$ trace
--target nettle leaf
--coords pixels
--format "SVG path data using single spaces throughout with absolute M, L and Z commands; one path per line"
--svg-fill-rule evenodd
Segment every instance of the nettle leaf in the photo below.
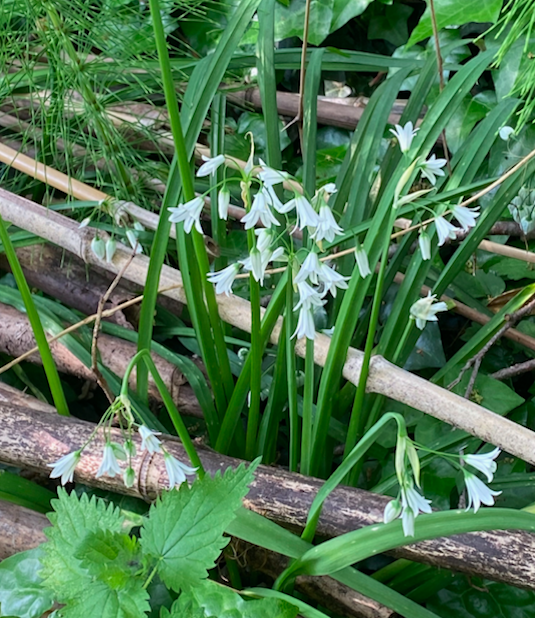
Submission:
M 168 618 L 294 618 L 298 614 L 298 607 L 279 599 L 267 598 L 256 600 L 245 600 L 239 594 L 228 588 L 208 579 L 200 585 L 193 588 L 187 592 L 183 592 L 173 605 Z
M 148 519 L 141 530 L 141 544 L 143 552 L 158 562 L 158 571 L 163 581 L 173 590 L 178 591 L 184 587 L 197 584 L 207 577 L 207 570 L 213 568 L 216 560 L 229 540 L 222 535 L 225 529 L 235 516 L 235 511 L 239 508 L 253 478 L 253 472 L 257 464 L 254 463 L 247 468 L 241 464 L 236 470 L 228 469 L 222 476 L 219 471 L 213 479 L 207 475 L 193 483 L 191 487 L 183 483 L 179 490 L 166 491 L 151 508 Z
M 434 4 L 438 29 L 440 30 L 448 26 L 460 26 L 472 22 L 476 22 L 481 23 L 490 22 L 494 23 L 498 17 L 504 0 L 487 0 L 483 2 L 480 0 L 435 0 Z M 410 38 L 408 44 L 411 45 L 431 36 L 433 33 L 430 10 L 428 5 L 419 23 L 412 33 Z
M 43 553 L 42 546 L 37 548 L 14 555 L 0 562 L 0 615 L 5 616 L 14 616 L 20 618 L 37 618 L 52 607 L 53 603 L 52 593 L 42 586 L 42 579 L 39 573 L 42 567 L 41 560 Z
M 84 586 L 84 592 L 59 611 L 62 618 L 145 618 L 150 609 L 148 592 L 143 589 L 141 582 L 131 579 L 121 588 L 116 590 L 110 589 L 103 581 Z
M 43 567 L 41 574 L 44 586 L 54 592 L 58 601 L 63 602 L 76 599 L 83 593 L 87 583 L 88 573 L 82 566 L 76 555 L 87 534 L 99 530 L 120 533 L 125 519 L 117 508 L 93 497 L 90 499 L 84 494 L 79 498 L 73 491 L 69 496 L 65 490 L 60 489 L 57 500 L 51 501 L 55 512 L 47 515 L 54 527 L 44 530 L 49 540 L 44 546 Z
M 140 549 L 137 539 L 124 534 L 119 534 L 106 530 L 97 530 L 99 531 L 88 533 L 77 550 L 76 558 L 80 559 L 82 568 L 86 569 L 93 576 L 107 584 L 111 589 L 119 589 L 127 585 L 130 580 L 141 568 Z

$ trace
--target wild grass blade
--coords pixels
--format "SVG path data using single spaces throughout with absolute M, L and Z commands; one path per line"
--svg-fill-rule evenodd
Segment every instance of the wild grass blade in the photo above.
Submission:
M 9 234 L 2 218 L 0 216 L 0 238 L 13 275 L 25 307 L 39 351 L 47 378 L 54 404 L 59 414 L 66 416 L 70 415 L 63 388 L 38 312 L 34 303 L 32 295 L 21 266 L 11 242 Z

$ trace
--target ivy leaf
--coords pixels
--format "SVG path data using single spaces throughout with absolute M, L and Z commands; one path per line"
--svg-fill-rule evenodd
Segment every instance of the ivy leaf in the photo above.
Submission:
M 80 559 L 82 568 L 86 569 L 90 574 L 106 584 L 111 588 L 116 590 L 126 586 L 131 579 L 142 567 L 139 552 L 140 548 L 136 538 L 123 534 L 114 533 L 108 530 L 97 530 L 86 535 L 76 553 L 76 558 Z
M 480 0 L 435 0 L 434 4 L 438 29 L 440 30 L 448 26 L 460 26 L 472 22 L 482 23 L 489 22 L 494 23 L 497 19 L 504 0 L 487 0 L 483 2 Z M 412 33 L 407 45 L 412 45 L 432 35 L 433 31 L 429 6 L 428 6 L 418 24 Z
M 4 616 L 14 616 L 20 618 L 37 618 L 53 606 L 53 598 L 50 592 L 43 587 L 39 572 L 42 568 L 41 561 L 43 554 L 42 546 L 37 548 L 14 555 L 0 562 L 0 614 Z
M 298 612 L 298 607 L 279 599 L 267 598 L 256 600 L 244 600 L 239 594 L 228 588 L 208 579 L 200 585 L 194 587 L 190 590 L 181 594 L 178 600 L 174 603 L 168 616 L 170 618 L 295 618 Z
M 57 500 L 51 501 L 55 512 L 48 515 L 53 527 L 45 529 L 45 533 L 49 540 L 44 546 L 43 567 L 41 574 L 44 586 L 55 593 L 56 599 L 62 603 L 77 599 L 85 590 L 87 579 L 87 571 L 82 567 L 81 562 L 76 556 L 78 550 L 88 533 L 100 530 L 107 530 L 120 533 L 124 520 L 117 508 L 93 497 L 90 499 L 84 494 L 79 498 L 73 491 L 69 496 L 65 490 L 60 489 Z
M 242 464 L 236 470 L 228 469 L 223 475 L 219 472 L 212 478 L 207 476 L 194 482 L 191 487 L 184 483 L 179 490 L 172 490 L 163 494 L 161 498 L 151 506 L 148 519 L 141 530 L 141 544 L 143 552 L 158 562 L 158 571 L 164 583 L 174 590 L 179 591 L 185 586 L 195 585 L 207 577 L 207 570 L 213 568 L 216 560 L 229 540 L 222 535 L 225 529 L 235 516 L 235 511 L 241 506 L 243 497 L 247 494 L 248 486 L 253 481 L 253 472 L 257 464 L 253 463 L 248 469 Z

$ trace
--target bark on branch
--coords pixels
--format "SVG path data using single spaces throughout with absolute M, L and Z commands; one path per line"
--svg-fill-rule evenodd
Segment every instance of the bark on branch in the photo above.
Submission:
M 535 588 L 535 566 L 532 559 L 535 548 L 535 535 L 524 532 L 483 532 L 438 539 L 407 546 L 394 551 L 392 555 L 495 580 L 526 588 Z M 47 464 L 76 449 L 87 440 L 94 428 L 93 424 L 56 414 L 54 408 L 34 403 L 32 399 L 20 393 L 13 397 L 13 389 L 0 384 L 0 460 L 7 464 L 20 466 L 42 472 L 49 471 Z M 244 503 L 245 507 L 294 530 L 302 529 L 313 498 L 322 485 L 322 481 L 272 467 L 260 466 Z M 89 485 L 150 500 L 168 485 L 163 457 L 140 452 L 138 443 L 138 454 L 132 463 L 137 475 L 137 484 L 129 489 L 124 486 L 122 478 L 94 477 L 101 462 L 103 443 L 100 435 L 84 452 L 75 474 L 75 480 Z M 317 534 L 322 537 L 332 537 L 381 521 L 384 507 L 389 498 L 354 488 L 338 487 L 325 503 Z M 239 464 L 239 460 L 218 454 L 199 446 L 198 451 L 204 467 L 211 474 Z M 166 447 L 171 454 L 183 461 L 187 461 L 186 453 L 177 438 L 164 437 Z M 112 439 L 121 441 L 121 433 L 119 429 L 112 429 Z

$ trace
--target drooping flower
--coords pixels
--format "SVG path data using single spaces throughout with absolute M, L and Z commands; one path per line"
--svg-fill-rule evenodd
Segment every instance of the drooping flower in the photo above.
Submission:
M 296 210 L 297 220 L 296 227 L 301 230 L 305 227 L 309 227 L 316 228 L 319 223 L 319 217 L 318 215 L 308 200 L 302 195 L 297 195 L 284 205 L 284 210 L 279 212 L 290 212 L 294 207 Z
M 384 524 L 389 523 L 399 517 L 402 511 L 402 506 L 398 498 L 393 500 L 389 501 L 385 507 L 383 517 Z
M 372 273 L 371 272 L 369 265 L 368 257 L 363 245 L 358 245 L 360 246 L 355 248 L 355 255 L 356 263 L 358 267 L 361 277 L 365 278 Z
M 193 225 L 200 234 L 204 234 L 200 222 L 200 217 L 204 204 L 204 200 L 200 197 L 195 197 L 195 198 L 177 207 L 172 207 L 168 208 L 170 213 L 169 220 L 172 223 L 184 222 L 184 230 L 186 233 L 190 233 Z
M 499 131 L 499 135 L 502 140 L 507 141 L 508 141 L 515 130 L 510 126 L 504 125 Z
M 466 464 L 471 466 L 486 475 L 488 483 L 492 482 L 495 471 L 496 473 L 497 465 L 495 460 L 501 452 L 499 448 L 495 448 L 495 449 L 487 453 L 474 454 L 462 455 L 461 458 Z
M 103 451 L 103 458 L 100 466 L 95 476 L 99 478 L 105 474 L 112 478 L 121 473 L 117 458 L 115 452 L 114 448 L 110 442 L 106 442 Z
M 446 159 L 437 159 L 434 153 L 429 159 L 422 164 L 420 168 L 422 176 L 428 179 L 430 183 L 434 186 L 436 183 L 436 176 L 444 176 L 445 174 L 442 168 L 446 165 L 447 162 Z
M 131 467 L 127 467 L 124 472 L 123 475 L 123 480 L 125 487 L 129 488 L 133 487 L 135 480 L 135 472 Z
M 114 238 L 109 238 L 106 243 L 105 247 L 105 251 L 106 263 L 111 263 L 114 255 L 116 251 L 117 244 Z
M 402 523 L 405 536 L 414 536 L 414 526 L 415 518 L 421 513 L 431 513 L 432 511 L 429 500 L 425 499 L 422 495 L 415 490 L 412 481 L 401 488 Z
M 129 228 L 126 232 L 126 236 L 129 243 L 131 247 L 135 250 L 136 254 L 142 253 L 143 249 L 138 239 L 137 232 Z
M 322 262 L 320 266 L 320 273 L 319 278 L 321 282 L 324 285 L 325 293 L 330 292 L 333 297 L 336 297 L 337 292 L 337 288 L 342 289 L 347 289 L 348 287 L 347 281 L 351 278 L 349 277 L 345 277 L 326 264 Z
M 406 153 L 410 148 L 413 140 L 416 133 L 419 129 L 418 128 L 414 129 L 413 127 L 413 123 L 410 121 L 403 127 L 397 124 L 395 126 L 395 130 L 390 128 L 390 131 L 396 138 L 399 144 L 402 153 Z
M 207 176 L 213 173 L 224 163 L 225 159 L 224 155 L 221 154 L 211 158 L 202 155 L 202 159 L 204 162 L 201 166 L 197 172 L 196 177 L 202 177 Z
M 467 512 L 473 505 L 474 512 L 476 514 L 482 504 L 489 506 L 494 505 L 494 497 L 500 495 L 502 491 L 494 491 L 487 487 L 484 482 L 474 475 L 468 472 L 463 469 L 465 483 L 468 494 L 468 502 L 466 510 Z
M 419 239 L 418 240 L 421 253 L 423 261 L 431 259 L 431 240 L 429 235 L 425 231 L 421 231 L 419 235 Z
M 468 230 L 476 225 L 476 218 L 480 216 L 479 207 L 471 208 L 460 206 L 454 206 L 452 209 L 454 216 L 460 224 L 464 231 L 468 231 Z
M 264 184 L 263 189 L 264 194 L 269 205 L 275 209 L 278 212 L 282 214 L 288 212 L 286 205 L 281 202 L 276 193 L 272 185 L 268 184 Z
M 416 320 L 416 325 L 420 330 L 424 329 L 427 321 L 438 321 L 436 315 L 438 312 L 447 311 L 448 307 L 446 303 L 441 301 L 436 303 L 436 295 L 432 295 L 429 291 L 428 296 L 420 299 L 413 304 L 410 309 L 410 317 Z
M 215 290 L 216 294 L 220 294 L 225 293 L 228 297 L 232 290 L 232 286 L 237 275 L 240 269 L 240 263 L 234 263 L 220 271 L 209 273 L 207 275 L 207 279 L 212 283 L 216 285 L 216 289 Z
M 336 184 L 331 182 L 326 184 L 322 186 L 320 190 L 326 191 L 325 192 L 329 195 L 331 195 L 337 192 L 337 189 Z
M 448 238 L 452 240 L 456 238 L 456 234 L 460 230 L 457 228 L 448 221 L 441 216 L 440 216 L 435 219 L 435 224 L 438 236 L 438 246 L 442 246 Z
M 276 170 L 266 165 L 262 159 L 259 159 L 261 167 L 257 175 L 261 179 L 264 184 L 272 186 L 279 184 L 283 182 L 289 178 L 289 174 L 287 172 Z
M 154 432 L 147 427 L 143 425 L 139 427 L 138 431 L 142 439 L 141 451 L 146 450 L 150 453 L 161 453 L 161 448 L 160 446 L 161 442 L 156 436 L 160 434 L 158 432 Z
M 292 336 L 298 339 L 305 337 L 308 339 L 313 340 L 315 339 L 315 327 L 313 315 L 313 308 L 307 308 L 303 306 L 300 310 L 296 329 Z
M 321 271 L 321 263 L 316 252 L 310 251 L 301 266 L 299 271 L 294 280 L 295 284 L 303 282 L 308 278 L 314 285 L 318 285 L 318 277 Z
M 182 484 L 186 479 L 186 474 L 194 474 L 198 468 L 193 468 L 181 462 L 166 451 L 163 453 L 164 461 L 169 481 L 169 488 L 171 489 L 176 486 Z
M 413 537 L 415 533 L 415 515 L 410 506 L 402 509 L 402 526 L 405 537 Z
M 254 230 L 257 237 L 257 245 L 258 250 L 262 253 L 269 249 L 273 241 L 274 236 L 272 228 L 258 228 Z
M 230 192 L 225 185 L 218 193 L 218 213 L 221 220 L 227 220 L 228 216 L 228 209 L 230 202 Z
M 91 242 L 91 249 L 94 255 L 100 260 L 104 260 L 106 253 L 105 242 L 100 238 L 95 236 Z
M 300 297 L 299 301 L 293 310 L 296 311 L 302 307 L 307 308 L 320 307 L 324 305 L 326 301 L 322 299 L 322 297 L 317 288 L 313 287 L 305 281 L 297 283 L 297 286 Z
M 241 220 L 246 230 L 249 229 L 254 228 L 260 220 L 265 227 L 267 228 L 273 225 L 279 226 L 278 221 L 271 211 L 268 203 L 272 200 L 263 187 L 261 190 L 256 193 L 250 210 Z
M 332 242 L 336 235 L 343 234 L 343 229 L 337 224 L 330 207 L 326 204 L 322 204 L 319 209 L 318 222 L 315 232 L 310 236 L 318 243 L 325 239 L 328 242 Z
M 78 229 L 81 229 L 88 226 L 91 221 L 91 217 L 85 217 L 80 223 L 78 227 Z
M 75 469 L 80 460 L 81 455 L 81 451 L 77 450 L 63 456 L 55 462 L 47 465 L 47 466 L 52 468 L 50 475 L 51 478 L 57 478 L 61 477 L 61 484 L 64 485 L 69 482 L 72 482 Z
M 284 253 L 284 249 L 281 246 L 273 251 L 266 249 L 265 251 L 261 252 L 255 247 L 248 258 L 239 261 L 247 271 L 252 272 L 256 281 L 259 281 L 262 286 L 265 276 L 265 272 L 270 261 L 284 261 L 287 259 Z

